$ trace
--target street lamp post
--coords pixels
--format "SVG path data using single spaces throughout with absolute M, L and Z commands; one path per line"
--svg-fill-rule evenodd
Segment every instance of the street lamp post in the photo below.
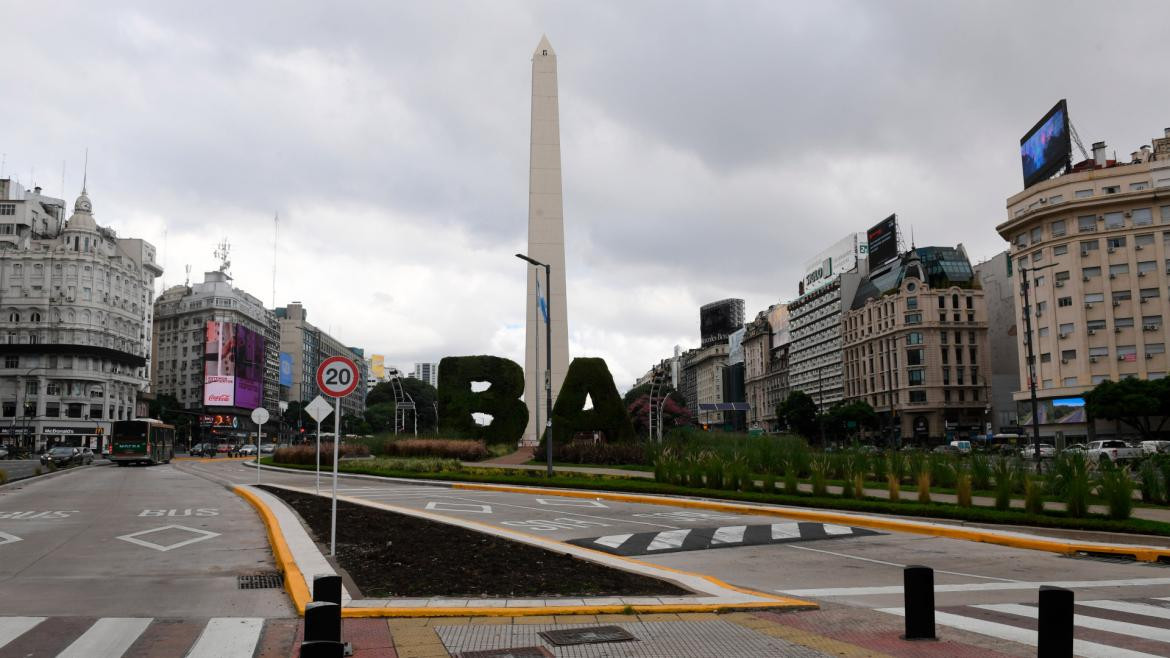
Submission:
M 550 478 L 554 475 L 553 464 L 553 451 L 552 446 L 553 438 L 551 433 L 552 423 L 551 369 L 552 365 L 551 358 L 551 283 L 550 266 L 523 254 L 516 254 L 517 257 L 535 266 L 544 268 L 546 276 L 546 316 L 545 320 L 546 330 L 546 363 L 545 382 L 546 404 L 546 442 L 547 474 Z
M 1041 459 L 1040 426 L 1038 413 L 1037 384 L 1037 371 L 1034 354 L 1031 315 L 1032 315 L 1030 300 L 1030 285 L 1027 278 L 1029 272 L 1034 272 L 1055 266 L 1055 262 L 1050 264 L 1031 268 L 1018 267 L 1021 274 L 1021 287 L 1024 299 L 1024 313 L 1026 345 L 1026 358 L 1028 369 L 1030 397 L 1034 443 L 1034 456 L 1037 473 L 1041 473 Z
M 36 370 L 47 370 L 49 366 L 37 366 L 29 369 L 17 378 L 14 393 L 14 402 L 19 399 L 20 393 L 19 387 L 24 384 L 24 379 Z M 22 418 L 27 418 L 27 399 L 21 409 L 14 409 L 12 428 L 12 440 L 16 442 L 16 419 L 18 415 Z M 29 448 L 31 453 L 35 448 L 35 441 L 32 437 L 32 433 L 29 432 L 24 435 L 29 438 L 30 442 Z M 34 405 L 33 422 L 35 423 L 36 414 Z M 39 385 L 38 387 L 37 397 L 41 395 Z

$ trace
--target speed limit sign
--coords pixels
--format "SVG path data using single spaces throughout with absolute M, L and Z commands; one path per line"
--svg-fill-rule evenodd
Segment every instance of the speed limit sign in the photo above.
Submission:
M 319 389 L 325 395 L 336 398 L 345 397 L 355 390 L 359 382 L 359 372 L 355 362 L 343 356 L 334 356 L 323 361 L 317 369 L 316 380 Z

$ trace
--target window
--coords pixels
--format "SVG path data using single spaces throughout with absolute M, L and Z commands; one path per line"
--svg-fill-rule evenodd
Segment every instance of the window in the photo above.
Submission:
M 1087 267 L 1082 269 L 1082 274 L 1084 279 L 1097 278 L 1101 276 L 1101 267 Z
M 1136 346 L 1132 345 L 1119 345 L 1117 348 L 1118 361 L 1136 361 Z
M 969 348 L 969 363 L 973 364 L 977 363 L 977 348 L 973 346 Z
M 19 357 L 17 356 L 10 355 L 5 357 L 5 368 L 19 368 Z
M 1050 335 L 1049 327 L 1040 327 L 1038 330 L 1038 337 L 1046 337 Z
M 1055 274 L 1054 277 L 1057 282 L 1063 282 L 1068 281 L 1070 277 L 1070 273 L 1067 271 L 1060 271 Z
M 1078 216 L 1078 232 L 1083 233 L 1096 231 L 1096 227 L 1097 219 L 1095 215 Z
M 1048 198 L 1049 204 L 1058 204 L 1063 202 L 1063 195 L 1054 195 Z
M 1132 299 L 1132 294 L 1130 290 L 1126 289 L 1127 290 L 1120 290 L 1112 292 L 1112 300 L 1115 304 L 1123 301 L 1127 301 Z
M 907 365 L 916 366 L 923 365 L 924 362 L 922 349 L 911 349 L 907 351 Z
M 1142 320 L 1143 328 L 1149 327 L 1153 330 L 1160 329 L 1162 325 L 1162 315 L 1151 315 L 1149 316 L 1143 316 Z
M 1030 233 L 1030 237 L 1032 244 L 1037 244 L 1043 240 L 1043 231 L 1042 227 L 1034 227 Z
M 1108 375 L 1093 375 L 1091 378 L 1091 384 L 1095 385 L 1108 380 Z
M 1139 208 L 1131 211 L 1134 226 L 1144 226 L 1153 224 L 1152 209 L 1150 208 Z
M 924 384 L 924 370 L 920 368 L 915 368 L 908 371 L 909 386 L 920 386 Z
M 1099 240 L 1090 240 L 1086 241 L 1081 241 L 1080 246 L 1082 255 L 1087 255 L 1087 251 L 1088 252 L 1094 251 L 1099 249 Z
M 918 309 L 918 301 L 916 297 L 911 297 L 906 299 L 906 305 L 907 309 L 914 310 Z
M 1104 302 L 1104 293 L 1088 293 L 1084 295 L 1084 299 L 1086 304 L 1100 303 Z
M 1115 229 L 1124 228 L 1125 224 L 1124 217 L 1124 213 L 1120 212 L 1110 212 L 1104 214 L 1105 225 L 1106 229 Z
M 1075 377 L 1067 377 L 1062 380 L 1062 385 L 1066 387 L 1070 387 L 1077 386 L 1078 382 L 1078 378 L 1074 376 Z
M 945 389 L 944 392 L 944 402 L 949 403 L 951 400 L 951 392 L 949 389 Z
M 54 381 L 50 381 L 47 385 L 46 390 L 46 394 L 52 396 L 59 396 L 61 388 L 59 382 Z
M 1145 348 L 1146 354 L 1165 354 L 1165 347 L 1164 343 L 1153 343 L 1151 344 L 1147 344 Z
M 946 308 L 945 303 L 945 297 L 943 296 L 939 296 L 938 299 L 938 308 L 940 309 L 944 309 Z M 1168 236 L 1170 236 L 1170 233 L 1167 233 Z
M 1157 299 L 1158 295 L 1158 288 L 1144 288 L 1140 290 L 1139 296 L 1141 300 Z
M 1047 310 L 1047 301 L 1038 301 L 1036 304 L 1036 311 L 1038 316 Z
M 1040 363 L 1051 363 L 1051 353 L 1042 353 L 1040 357 Z
M 1086 328 L 1091 332 L 1106 329 L 1106 320 L 1088 320 L 1086 323 Z
M 1052 223 L 1050 226 L 1051 233 L 1053 237 L 1060 237 L 1066 235 L 1066 224 L 1065 220 L 1059 220 Z
M 1134 243 L 1136 248 L 1141 248 L 1153 246 L 1155 241 L 1154 234 L 1150 233 L 1148 234 L 1143 234 L 1135 236 Z
M 1114 237 L 1106 238 L 1106 246 L 1111 251 L 1115 249 L 1126 247 L 1126 238 L 1123 236 L 1118 236 Z
M 11 311 L 9 317 L 9 322 L 20 322 L 20 317 L 21 319 L 20 313 L 16 311 Z
M 1122 263 L 1110 265 L 1109 270 L 1110 279 L 1120 275 L 1124 275 L 1129 273 L 1129 268 L 1128 263 Z
M 1063 335 L 1070 335 L 1074 333 L 1075 327 L 1074 323 L 1064 323 L 1059 325 L 1059 333 Z
M 1022 233 L 1017 235 L 1015 241 L 1016 246 L 1022 248 L 1028 246 L 1028 236 L 1026 233 Z
M 1085 198 L 1090 197 L 1094 194 L 1092 189 L 1082 189 L 1074 191 L 1074 198 Z
M 914 325 L 921 324 L 921 313 L 909 313 L 905 315 L 905 324 L 910 325 Z
M 1114 319 L 1114 325 L 1115 329 L 1119 330 L 1125 328 L 1132 328 L 1134 325 L 1134 319 L 1131 317 L 1119 317 Z
M 1041 389 L 1048 389 L 1053 388 L 1053 380 L 1049 379 L 1042 380 Z
M 919 345 L 923 344 L 923 335 L 919 332 L 909 332 L 907 340 L 908 344 L 915 345 Z
M 1103 194 L 1115 194 L 1120 193 L 1121 189 L 1120 185 L 1113 186 L 1103 186 L 1102 190 Z
M 1034 287 L 1042 287 L 1045 280 L 1044 276 L 1039 275 L 1035 277 L 1034 282 Z
M 1070 350 L 1063 350 L 1061 353 L 1061 357 L 1062 361 L 1070 361 L 1076 359 L 1076 349 Z
M 927 400 L 926 391 L 918 390 L 914 390 L 909 392 L 909 399 L 911 403 L 925 403 Z
M 1091 347 L 1089 350 L 1089 355 L 1091 358 L 1102 357 L 1107 357 L 1109 353 L 1108 347 L 1104 346 L 1097 347 Z
M 941 364 L 949 364 L 949 348 L 944 346 L 940 349 L 941 359 Z
M 1068 252 L 1068 245 L 1058 245 L 1053 247 L 1053 255 L 1056 256 L 1066 255 Z
M 945 331 L 941 332 L 940 333 L 940 340 L 942 345 L 946 345 L 948 341 L 948 333 Z
M 1043 258 L 1043 250 L 1038 250 L 1033 253 L 1031 257 L 1032 262 L 1040 262 Z
M 1152 371 L 1148 373 L 1147 379 L 1152 380 L 1157 380 L 1165 378 L 1167 373 L 1162 371 L 1156 372 Z
M 1072 297 L 1061 297 L 1057 299 L 1059 307 L 1068 307 L 1072 306 Z
M 1150 260 L 1146 261 L 1139 261 L 1137 264 L 1137 270 L 1139 276 L 1147 275 L 1155 272 L 1157 268 L 1156 265 L 1156 261 Z
M 958 366 L 960 367 L 956 367 L 956 383 L 959 385 L 964 385 L 964 377 L 965 371 L 964 367 Z

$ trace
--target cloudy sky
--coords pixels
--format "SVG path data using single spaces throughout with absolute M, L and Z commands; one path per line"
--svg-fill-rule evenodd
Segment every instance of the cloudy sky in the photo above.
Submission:
M 89 188 L 99 223 L 158 245 L 169 286 L 214 267 L 215 243 L 229 238 L 236 284 L 271 304 L 274 213 L 279 213 L 276 302 L 303 301 L 314 324 L 401 367 L 450 355 L 490 353 L 522 361 L 525 266 L 511 255 L 525 249 L 531 54 L 546 32 L 559 60 L 571 355 L 606 357 L 621 390 L 677 344 L 698 345 L 698 306 L 723 297 L 744 297 L 749 315 L 794 295 L 807 258 L 850 232 L 861 231 L 894 211 L 919 244 L 964 244 L 974 260 L 989 257 L 1005 247 L 993 228 L 1005 218 L 1005 199 L 1022 187 L 1017 141 L 1058 99 L 1067 98 L 1072 121 L 1086 146 L 1101 139 L 1123 156 L 1170 127 L 1169 4 L 1156 2 L 704 2 L 669 0 L 550 2 L 46 2 L 7 8 L 0 56 L 3 174 L 73 199 L 80 188 L 84 151 L 90 149 Z

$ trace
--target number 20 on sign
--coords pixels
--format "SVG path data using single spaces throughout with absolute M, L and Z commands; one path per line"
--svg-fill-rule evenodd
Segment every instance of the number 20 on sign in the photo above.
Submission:
M 334 356 L 323 361 L 318 368 L 316 375 L 318 387 L 324 395 L 336 398 L 345 397 L 354 391 L 358 385 L 359 375 L 356 364 L 346 357 Z

